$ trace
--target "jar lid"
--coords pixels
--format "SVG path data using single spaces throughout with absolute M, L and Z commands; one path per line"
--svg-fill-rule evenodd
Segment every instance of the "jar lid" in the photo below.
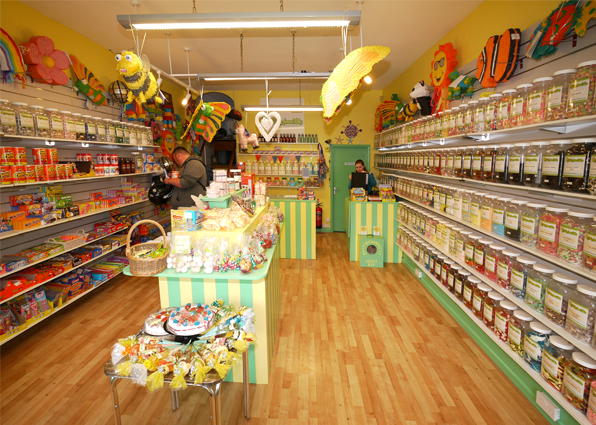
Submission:
M 539 203 L 527 203 L 526 206 L 530 208 L 546 208 L 547 206 L 547 204 Z
M 577 67 L 578 68 L 580 68 L 586 66 L 596 65 L 596 60 L 591 60 L 593 61 L 586 61 L 578 64 Z
M 100 117 L 91 117 L 92 119 L 97 120 L 102 120 L 102 118 Z M 141 127 L 140 124 L 139 127 Z
M 490 94 L 489 98 L 498 98 L 502 97 L 502 94 L 500 93 L 496 93 L 491 95 Z
M 476 192 L 476 196 L 484 196 L 488 194 L 489 193 L 483 192 Z
M 502 93 L 504 94 L 513 93 L 517 92 L 516 91 L 516 89 L 506 89 L 505 91 L 504 89 Z
M 441 253 L 437 250 L 431 250 L 432 253 L 437 255 Z
M 461 231 L 459 232 L 463 235 L 469 235 L 473 233 L 470 231 Z
M 28 105 L 27 103 L 19 102 L 12 102 L 12 106 L 13 105 L 21 107 L 27 107 Z
M 563 69 L 565 70 L 561 70 L 554 72 L 553 76 L 555 76 L 567 74 L 571 74 L 576 72 L 578 70 L 574 69 Z
M 72 113 L 72 115 L 77 117 L 82 115 L 79 113 Z
M 519 200 L 514 200 L 510 201 L 511 204 L 518 205 L 523 205 L 527 204 L 527 201 Z
M 568 145 L 573 144 L 573 141 L 571 140 L 554 140 L 549 142 L 551 143 L 549 144 L 554 145 Z
M 477 287 L 480 291 L 489 293 L 492 289 L 491 287 L 486 284 L 482 283 L 481 283 L 477 285 Z
M 443 261 L 445 262 L 443 263 L 450 265 L 454 264 L 455 262 L 453 260 L 447 259 Z
M 89 115 L 82 115 L 82 118 L 91 118 L 91 116 Z
M 464 275 L 462 276 L 470 276 L 471 274 L 471 273 L 465 270 L 462 270 L 457 273 Z
M 478 240 L 478 239 L 482 238 L 482 235 L 470 235 L 469 238 L 474 240 Z
M 526 312 L 518 309 L 514 313 L 514 317 L 524 321 L 529 321 L 533 320 L 533 317 Z
M 513 311 L 517 310 L 518 308 L 516 305 L 511 302 L 507 300 L 500 302 L 500 306 L 505 309 Z
M 551 142 L 547 141 L 539 141 L 535 142 L 531 142 L 530 145 L 533 146 L 542 146 L 547 145 Z
M 478 101 L 476 100 L 472 100 L 468 102 L 468 105 L 474 105 L 478 103 Z
M 569 214 L 567 215 L 580 218 L 592 218 L 596 215 L 595 214 L 591 213 L 578 212 L 574 211 L 571 211 L 567 213 Z
M 499 146 L 501 146 L 501 148 L 513 148 L 514 146 L 514 144 L 503 144 Z
M 106 118 L 102 118 L 103 121 L 110 122 L 112 121 L 112 119 Z
M 555 273 L 556 270 L 550 266 L 549 265 L 539 264 L 534 264 L 533 267 L 533 269 L 537 271 L 542 273 L 546 273 L 550 274 Z
M 445 111 L 445 113 L 449 113 L 453 110 L 449 109 Z
M 478 284 L 481 284 L 481 280 L 478 278 L 474 276 L 471 276 L 469 279 L 470 282 Z
M 444 260 L 448 258 L 448 257 L 442 254 L 437 256 L 439 257 L 437 258 Z
M 520 263 L 529 265 L 533 265 L 537 263 L 537 261 L 528 257 L 521 256 L 516 258 L 516 261 Z
M 553 279 L 559 282 L 566 284 L 576 284 L 578 283 L 578 279 L 572 277 L 561 273 L 554 273 L 552 277 L 553 277 Z
M 30 105 L 29 108 L 36 109 L 43 109 L 43 107 L 42 106 L 34 105 Z
M 455 107 L 451 108 L 451 111 L 456 112 L 459 110 L 459 107 Z
M 499 201 L 508 202 L 512 200 L 512 198 L 504 197 L 500 197 L 496 199 Z
M 448 223 L 444 225 L 446 226 L 444 227 L 447 227 L 451 229 L 452 230 L 455 225 L 455 224 Z
M 554 212 L 568 212 L 569 210 L 568 208 L 554 207 L 549 207 L 551 206 L 544 208 L 547 210 L 545 211 Z
M 495 199 L 499 197 L 496 195 L 486 195 L 485 198 L 491 199 Z
M 526 88 L 530 88 L 534 86 L 533 85 L 528 83 L 527 84 L 523 84 L 516 86 L 516 89 Z
M 549 337 L 549 342 L 556 347 L 566 350 L 571 350 L 575 347 L 573 345 L 563 338 L 557 335 L 556 335 Z
M 584 284 L 579 284 L 577 287 L 578 292 L 591 296 L 596 296 L 596 287 L 592 285 Z
M 552 332 L 552 330 L 544 325 L 544 324 L 538 321 L 532 321 L 530 324 L 530 328 L 535 331 L 541 334 L 550 335 Z
M 462 268 L 463 267 L 457 264 L 454 265 L 450 267 L 455 270 L 461 270 Z
M 5 99 L 0 99 L 1 104 L 2 103 L 6 103 L 10 101 L 6 99 Z
M 473 194 L 477 192 L 474 190 L 465 190 L 466 194 L 467 193 Z
M 490 247 L 490 244 L 494 241 L 487 239 L 481 239 L 480 238 L 479 243 L 485 244 L 489 244 Z
M 60 111 L 61 114 L 71 114 L 71 112 L 69 111 Z
M 523 143 L 514 143 L 513 145 L 516 147 L 526 147 L 530 146 L 530 143 L 526 143 L 522 142 Z
M 45 108 L 45 111 L 50 112 L 55 112 L 58 110 L 54 108 Z
M 590 369 L 596 369 L 596 361 L 584 353 L 580 352 L 574 352 L 572 355 L 572 359 L 577 363 L 582 366 L 586 367 Z
M 494 291 L 492 291 L 488 293 L 488 297 L 492 299 L 497 301 L 501 301 L 504 300 L 505 297 L 498 292 Z
M 497 251 L 505 250 L 506 248 L 506 246 L 497 244 L 493 244 L 489 245 L 490 248 Z
M 521 255 L 522 254 L 514 251 L 509 250 L 505 250 L 504 249 L 503 254 L 509 257 L 511 257 L 515 258 Z
M 535 83 L 544 82 L 552 81 L 553 79 L 553 77 L 542 77 L 540 78 L 534 79 L 532 83 L 535 84 Z

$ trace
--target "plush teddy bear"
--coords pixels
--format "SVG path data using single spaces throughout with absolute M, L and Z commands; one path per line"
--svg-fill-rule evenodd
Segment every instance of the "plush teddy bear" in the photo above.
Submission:
M 425 85 L 424 81 L 421 81 L 415 85 L 410 94 L 410 98 L 414 99 L 423 116 L 427 116 L 432 114 L 431 101 L 430 92 L 429 87 Z

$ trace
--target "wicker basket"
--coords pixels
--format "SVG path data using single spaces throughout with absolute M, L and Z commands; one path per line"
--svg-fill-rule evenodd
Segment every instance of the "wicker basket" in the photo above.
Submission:
M 129 260 L 130 273 L 135 276 L 152 276 L 162 272 L 166 269 L 167 257 L 169 253 L 169 248 L 166 244 L 166 253 L 160 257 L 152 258 L 139 258 L 134 256 L 134 253 L 139 251 L 159 247 L 159 242 L 148 242 L 135 245 L 131 247 L 130 244 L 132 234 L 135 228 L 141 224 L 152 224 L 158 227 L 162 234 L 165 242 L 166 238 L 166 235 L 162 226 L 157 222 L 150 220 L 141 220 L 133 225 L 128 233 L 126 247 L 126 255 Z
M 46 242 L 61 245 L 63 246 L 63 250 L 66 251 L 71 250 L 79 246 L 83 245 L 86 241 L 87 235 L 83 229 L 79 229 L 75 234 L 70 236 L 77 236 L 77 238 L 66 242 L 56 238 L 57 239 L 51 238 L 46 240 Z

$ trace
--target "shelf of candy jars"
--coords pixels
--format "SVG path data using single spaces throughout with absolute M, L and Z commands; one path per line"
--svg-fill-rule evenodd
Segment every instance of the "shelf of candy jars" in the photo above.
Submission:
M 268 143 L 262 135 L 258 135 L 259 145 L 263 144 L 268 145 L 272 144 L 281 145 L 293 145 L 297 144 L 310 145 L 318 145 L 318 135 L 310 134 L 275 134 L 272 139 Z
M 264 175 L 256 174 L 256 181 L 266 183 L 269 189 L 284 188 L 297 188 L 304 187 L 308 189 L 318 189 L 323 187 L 317 175 L 312 175 L 311 177 L 305 178 L 301 175 Z
M 569 138 L 578 138 L 596 134 L 595 94 L 596 76 L 596 61 L 587 61 L 578 64 L 576 68 L 556 71 L 552 77 L 544 77 L 525 82 L 503 92 L 465 101 L 447 110 L 387 129 L 375 136 L 374 143 L 375 148 L 382 151 L 394 148 L 417 148 L 448 144 L 454 146 L 467 143 L 470 139 L 493 143 L 508 143 L 520 141 L 541 140 L 563 134 Z
M 303 178 L 312 182 L 312 187 L 318 187 L 318 180 L 319 164 L 318 157 L 312 158 L 292 152 L 292 155 L 281 156 L 277 155 L 268 155 L 264 154 L 255 161 L 247 160 L 244 164 L 244 171 L 248 174 L 254 174 L 259 178 L 265 177 L 267 182 L 271 177 L 271 186 L 284 186 L 284 180 L 286 180 L 286 186 L 289 186 L 289 182 L 293 179 Z M 278 179 L 280 184 L 274 184 Z
M 415 232 L 402 229 L 400 237 L 395 243 L 417 267 L 423 273 L 456 304 L 460 307 L 463 312 L 512 359 L 546 392 L 577 421 L 582 424 L 590 424 L 584 413 L 588 404 L 588 397 L 580 399 L 564 387 L 563 383 L 567 366 L 564 362 L 571 360 L 575 347 L 561 336 L 553 335 L 552 331 L 540 322 L 532 321 L 533 316 L 529 315 L 515 304 L 507 300 L 499 293 L 470 278 L 474 276 L 452 260 L 444 259 L 439 272 L 435 275 L 435 267 L 430 268 L 430 260 L 425 262 L 426 255 L 431 246 Z M 584 353 L 577 351 L 576 359 L 582 360 Z M 471 290 L 467 290 L 465 302 L 463 293 L 466 283 Z M 576 372 L 570 366 L 574 363 L 569 362 L 570 373 Z M 479 292 L 475 297 L 475 288 Z M 581 410 L 574 408 L 576 404 Z M 530 322 L 535 324 L 530 328 Z
M 596 199 L 596 157 L 594 153 L 596 146 L 596 138 L 583 138 L 583 139 L 525 142 L 500 145 L 477 145 L 454 148 L 440 148 L 375 154 L 375 167 L 384 172 L 400 175 L 423 176 L 442 183 L 457 182 L 472 188 L 497 189 L 520 195 L 521 192 L 539 194 L 543 196 L 586 199 Z

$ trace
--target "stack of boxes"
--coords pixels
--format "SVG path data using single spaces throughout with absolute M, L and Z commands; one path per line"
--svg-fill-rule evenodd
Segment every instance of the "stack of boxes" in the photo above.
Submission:
M 218 198 L 227 196 L 231 194 L 230 189 L 228 182 L 227 171 L 220 169 L 213 170 L 214 175 L 214 179 L 206 189 L 206 198 Z
M 71 179 L 74 175 L 74 168 L 72 164 L 59 164 L 57 149 L 33 148 L 32 151 L 34 165 L 27 164 L 27 155 L 26 148 L 22 147 L 0 147 L 0 185 L 32 183 L 39 182 Z
M 158 172 L 162 170 L 161 166 L 155 159 L 155 155 L 151 153 L 146 153 L 148 154 L 142 154 L 142 161 L 143 167 L 142 171 L 145 172 L 154 172 L 152 171 Z M 138 173 L 141 170 L 137 170 Z

